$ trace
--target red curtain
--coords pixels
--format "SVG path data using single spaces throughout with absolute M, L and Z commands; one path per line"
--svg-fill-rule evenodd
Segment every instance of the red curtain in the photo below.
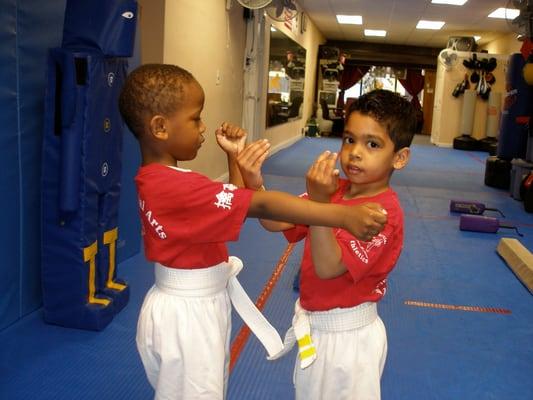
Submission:
M 340 91 L 337 103 L 337 109 L 343 109 L 345 104 L 344 97 L 345 91 L 355 85 L 366 74 L 369 69 L 369 66 L 363 66 L 345 65 L 340 77 L 339 86 Z
M 423 90 L 424 86 L 424 77 L 421 72 L 421 70 L 408 69 L 406 75 L 406 79 L 399 79 L 400 82 L 409 94 L 413 97 L 411 102 L 418 112 L 421 108 L 420 102 L 418 98 L 418 94 Z

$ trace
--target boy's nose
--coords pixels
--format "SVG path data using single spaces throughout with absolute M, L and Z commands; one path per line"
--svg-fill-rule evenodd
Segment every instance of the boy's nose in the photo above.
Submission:
M 199 128 L 200 132 L 201 133 L 203 134 L 207 129 L 207 127 L 204 121 L 202 119 L 200 122 L 201 124 Z
M 354 148 L 353 151 L 350 152 L 350 159 L 355 160 L 359 160 L 361 159 L 361 155 L 359 150 L 356 148 Z

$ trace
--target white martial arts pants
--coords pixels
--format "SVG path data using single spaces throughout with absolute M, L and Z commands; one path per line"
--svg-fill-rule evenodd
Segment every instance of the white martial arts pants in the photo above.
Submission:
M 265 347 L 268 354 L 274 354 L 282 350 L 282 341 L 278 334 L 249 299 L 235 277 L 242 268 L 242 263 L 237 257 L 230 257 L 230 261 L 213 267 L 189 270 L 169 268 L 155 264 L 155 284 L 146 295 L 140 314 L 137 329 L 137 346 L 149 382 L 155 388 L 155 400 L 217 400 L 225 398 L 228 376 L 231 321 L 231 301 L 239 314 Z
M 380 381 L 387 354 L 387 340 L 384 324 L 377 314 L 377 308 L 375 303 L 365 303 L 356 307 L 345 309 L 336 309 L 324 312 L 306 312 L 311 328 L 311 337 L 316 350 L 316 358 L 309 367 L 301 368 L 300 358 L 297 357 L 294 373 L 294 381 L 297 400 L 380 400 Z

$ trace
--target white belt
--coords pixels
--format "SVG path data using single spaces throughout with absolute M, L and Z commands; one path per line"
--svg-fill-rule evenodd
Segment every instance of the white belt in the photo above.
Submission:
M 209 268 L 191 269 L 183 269 L 169 268 L 157 263 L 155 265 L 155 283 L 158 288 L 169 294 L 187 297 L 202 297 L 215 294 L 227 288 L 228 294 L 235 309 L 246 324 L 261 342 L 270 357 L 282 351 L 283 344 L 279 335 L 275 329 L 261 313 L 245 292 L 236 277 L 243 267 L 243 263 L 239 258 L 231 256 L 228 261 Z
M 312 341 L 311 334 L 311 326 L 316 330 L 332 332 L 338 332 L 357 329 L 370 324 L 377 318 L 377 305 L 373 302 L 367 302 L 351 308 L 337 308 L 332 310 L 317 312 L 311 312 L 307 311 L 302 308 L 298 299 L 295 304 L 295 312 L 291 326 L 286 333 L 283 345 L 283 350 L 279 353 L 269 357 L 269 360 L 277 359 L 286 354 L 291 350 L 295 343 L 298 343 L 299 354 L 300 358 L 300 365 L 302 369 L 311 365 L 316 358 L 316 349 Z

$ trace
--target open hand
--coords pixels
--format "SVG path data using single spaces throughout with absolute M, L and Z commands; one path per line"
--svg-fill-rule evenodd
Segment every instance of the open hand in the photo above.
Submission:
M 307 191 L 310 199 L 321 202 L 329 202 L 331 197 L 338 188 L 339 170 L 335 168 L 337 157 L 337 153 L 333 153 L 329 151 L 325 151 L 317 158 L 308 171 L 306 177 Z
M 382 208 L 380 204 L 374 203 L 363 203 L 365 204 L 350 207 L 347 216 L 347 230 L 357 237 L 359 240 L 366 241 L 371 241 L 373 237 L 379 234 L 383 229 L 387 221 L 386 211 Z
M 223 122 L 219 128 L 215 131 L 217 142 L 224 151 L 229 154 L 236 155 L 244 149 L 246 141 L 247 132 L 238 126 L 227 122 Z
M 263 182 L 263 178 L 261 172 L 261 168 L 264 161 L 268 155 L 268 151 L 270 147 L 270 143 L 265 138 L 248 144 L 237 156 L 237 162 L 246 188 L 257 189 L 262 188 Z

